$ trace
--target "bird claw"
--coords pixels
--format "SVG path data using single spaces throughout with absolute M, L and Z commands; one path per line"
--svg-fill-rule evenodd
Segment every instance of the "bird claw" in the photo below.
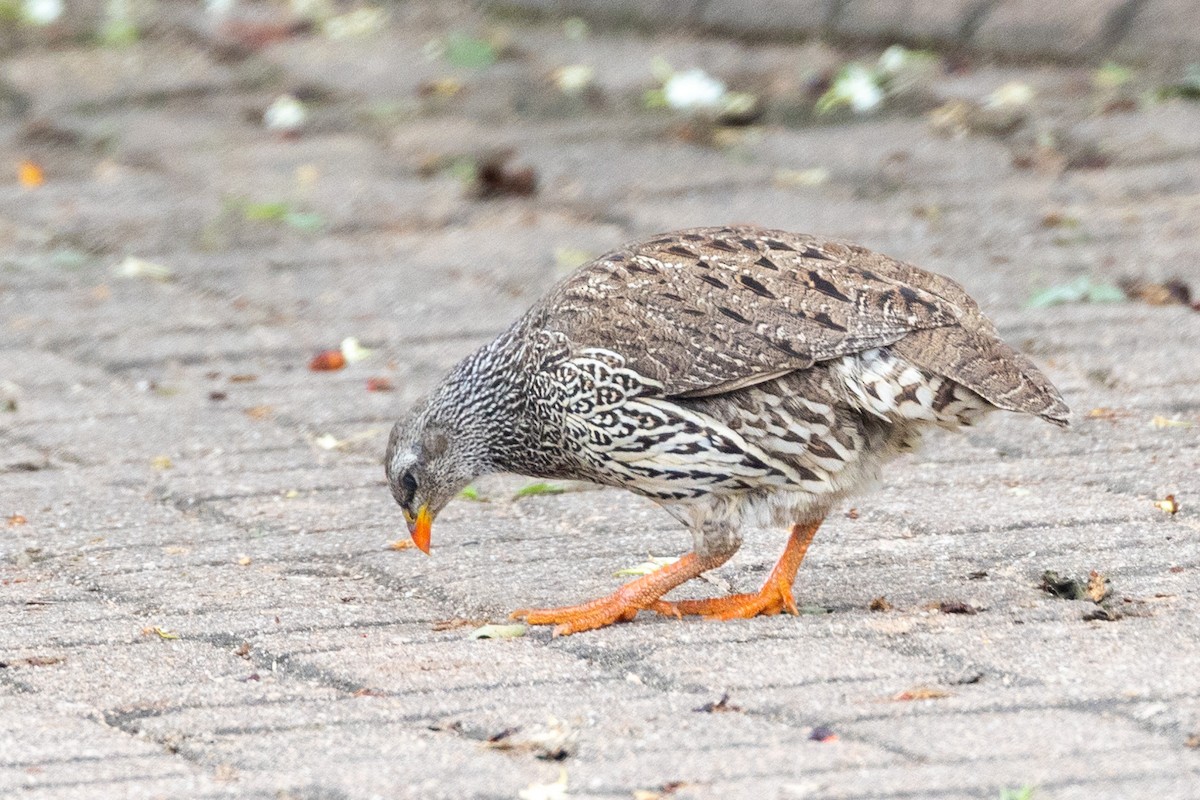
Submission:
M 552 636 L 568 635 L 598 628 L 619 622 L 631 621 L 641 608 L 632 604 L 618 592 L 610 596 L 579 605 L 554 608 L 530 609 L 520 609 L 510 613 L 510 618 L 522 620 L 531 625 L 554 625 Z
M 739 594 L 701 600 L 658 601 L 649 608 L 658 613 L 679 618 L 685 615 L 695 615 L 712 620 L 748 619 L 757 616 L 775 615 L 785 611 L 798 616 L 799 610 L 793 597 L 790 585 L 770 581 L 760 592 L 751 594 Z

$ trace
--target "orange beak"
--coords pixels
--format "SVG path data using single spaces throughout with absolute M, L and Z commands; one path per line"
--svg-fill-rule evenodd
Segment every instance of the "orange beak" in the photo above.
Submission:
M 415 521 L 410 522 L 409 527 L 412 540 L 416 547 L 426 554 L 430 554 L 430 547 L 432 516 L 427 506 L 423 505 L 419 509 Z

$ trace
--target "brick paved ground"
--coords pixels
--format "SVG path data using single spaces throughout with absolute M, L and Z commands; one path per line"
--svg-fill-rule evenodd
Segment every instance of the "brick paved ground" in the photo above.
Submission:
M 445 31 L 487 28 L 471 11 L 398 7 L 386 32 L 364 39 L 291 38 L 240 58 L 212 45 L 199 22 L 115 51 L 82 46 L 20 50 L 0 60 L 0 165 L 33 158 L 48 176 L 36 190 L 0 178 L 0 405 L 0 483 L 0 796 L 13 797 L 507 798 L 566 774 L 568 796 L 592 798 L 995 798 L 1030 787 L 1036 800 L 1200 797 L 1200 515 L 1200 315 L 1184 307 L 1123 303 L 1027 309 L 1032 293 L 1082 277 L 1200 280 L 1200 105 L 1181 100 L 1114 107 L 1092 87 L 1089 69 L 976 65 L 935 79 L 914 106 L 809 126 L 785 109 L 804 79 L 844 58 L 825 46 L 745 45 L 714 38 L 605 32 L 570 41 L 556 23 L 506 22 L 517 56 L 480 71 L 454 70 L 422 49 Z M 499 621 L 516 605 L 571 602 L 613 589 L 616 569 L 685 549 L 688 535 L 648 501 L 590 489 L 511 500 L 523 478 L 481 480 L 482 502 L 456 502 L 437 521 L 432 558 L 384 547 L 404 529 L 378 466 L 389 423 L 446 368 L 524 309 L 574 258 L 659 229 L 745 220 L 851 238 L 962 280 L 1013 342 L 1037 358 L 1077 412 L 1070 431 L 1000 414 L 967 436 L 940 437 L 822 530 L 797 583 L 807 615 L 718 624 L 653 619 L 551 642 L 545 630 L 509 641 L 474 641 L 448 621 Z M 719 148 L 682 140 L 677 117 L 635 110 L 655 54 L 760 89 L 773 101 L 766 121 Z M 1010 136 L 937 136 L 924 112 L 952 97 L 976 101 L 1013 79 L 1037 90 L 1028 121 Z M 542 191 L 535 197 L 474 201 L 446 162 L 500 146 L 537 170 Z M 1085 621 L 1095 604 L 1054 598 L 1037 588 L 1045 569 L 1084 579 L 1094 569 L 1111 579 L 1113 621 Z M 740 590 L 757 586 L 783 543 L 779 531 L 751 531 L 741 555 L 716 577 Z M 309 129 L 293 140 L 266 133 L 256 115 L 287 89 L 314 99 Z M 594 65 L 603 106 L 564 100 L 545 75 L 576 61 Z M 306 370 L 309 357 L 349 335 L 375 351 L 369 360 L 326 375 Z M 121 277 L 114 269 L 130 255 L 169 267 L 171 281 Z M 419 95 L 421 83 L 456 74 L 467 90 L 449 99 Z M 543 760 L 536 744 L 547 730 L 568 741 L 565 760 Z M 274 201 L 315 217 L 257 220 Z M 795 170 L 827 169 L 828 182 L 796 186 Z M 1171 492 L 1183 506 L 1173 518 L 1153 504 Z M 938 603 L 970 603 L 976 615 L 940 613 Z M 387 377 L 397 391 L 367 392 L 368 377 Z M 867 610 L 882 595 L 892 610 Z

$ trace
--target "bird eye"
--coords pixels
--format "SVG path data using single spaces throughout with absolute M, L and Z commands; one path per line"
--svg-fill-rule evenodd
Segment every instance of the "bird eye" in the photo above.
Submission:
M 411 495 L 416 491 L 418 486 L 416 478 L 412 473 L 406 472 L 401 479 L 401 485 L 405 492 Z

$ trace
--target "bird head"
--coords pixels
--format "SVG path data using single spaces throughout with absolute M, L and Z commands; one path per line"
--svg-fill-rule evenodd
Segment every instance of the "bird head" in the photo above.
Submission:
M 462 449 L 453 429 L 433 418 L 427 407 L 420 407 L 407 418 L 396 423 L 391 432 L 385 458 L 385 470 L 392 495 L 401 507 L 414 543 L 428 555 L 430 547 L 430 532 L 433 519 L 479 472 L 472 465 L 473 461 Z

